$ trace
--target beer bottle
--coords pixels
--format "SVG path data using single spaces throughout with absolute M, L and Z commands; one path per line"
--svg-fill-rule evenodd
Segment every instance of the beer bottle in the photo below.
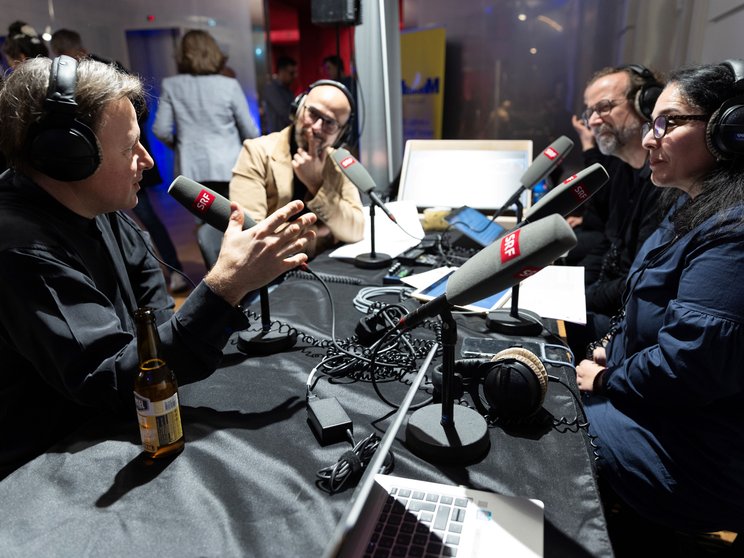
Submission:
M 185 445 L 181 421 L 176 379 L 173 371 L 169 368 L 162 355 L 154 311 L 150 308 L 140 308 L 135 313 L 139 362 L 139 371 L 134 383 L 134 395 L 141 437 L 145 453 L 153 459 L 180 452 Z

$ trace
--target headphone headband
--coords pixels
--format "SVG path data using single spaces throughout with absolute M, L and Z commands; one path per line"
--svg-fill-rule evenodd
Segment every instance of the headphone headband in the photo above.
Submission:
M 657 80 L 652 71 L 643 65 L 634 63 L 621 66 L 619 70 L 626 70 L 639 77 L 645 82 L 635 93 L 631 98 L 637 113 L 648 121 L 650 121 L 655 103 L 663 88 L 662 84 Z
M 354 119 L 356 114 L 356 107 L 353 95 L 343 83 L 334 80 L 326 79 L 320 79 L 310 84 L 307 89 L 295 97 L 291 105 L 291 114 L 296 121 L 300 117 L 299 113 L 310 91 L 319 86 L 332 86 L 340 90 L 344 95 L 349 103 L 350 111 L 349 117 L 333 146 L 335 148 L 341 147 L 345 143 L 349 143 L 352 137 L 351 133 Z

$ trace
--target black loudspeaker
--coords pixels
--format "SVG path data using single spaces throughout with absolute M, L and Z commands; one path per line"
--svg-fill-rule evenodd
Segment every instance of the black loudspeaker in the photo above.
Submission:
M 332 25 L 355 26 L 361 24 L 361 11 L 360 0 L 312 0 L 311 5 L 311 22 L 316 25 Z
M 49 85 L 42 115 L 29 131 L 29 160 L 33 168 L 54 179 L 62 181 L 76 181 L 85 179 L 92 175 L 100 165 L 101 157 L 98 141 L 93 131 L 86 125 L 77 119 L 78 106 L 75 100 L 77 62 L 75 58 L 63 55 L 54 59 L 51 66 Z
M 708 123 L 706 131 L 706 141 L 709 151 L 718 159 L 731 159 L 742 156 L 744 152 L 744 60 L 731 59 L 720 64 L 732 70 L 736 95 L 724 102 L 713 114 Z
M 533 352 L 520 347 L 512 347 L 499 352 L 491 359 L 463 359 L 455 361 L 453 392 L 455 398 L 461 398 L 465 391 L 470 394 L 476 407 L 481 414 L 511 420 L 530 417 L 541 409 L 547 389 L 547 372 L 543 363 Z M 442 372 L 441 365 L 434 369 L 432 381 L 436 393 L 441 391 L 441 380 Z
M 290 106 L 291 116 L 294 123 L 301 117 L 300 112 L 302 109 L 308 93 L 315 87 L 323 85 L 327 85 L 335 87 L 341 91 L 347 99 L 351 109 L 349 117 L 343 129 L 339 134 L 332 147 L 337 148 L 351 141 L 354 120 L 356 113 L 355 102 L 353 96 L 347 87 L 338 81 L 326 79 L 322 79 L 312 83 L 307 89 L 295 97 Z
M 644 80 L 644 84 L 638 89 L 633 97 L 633 101 L 636 112 L 648 121 L 651 121 L 652 112 L 656 102 L 663 89 L 663 85 L 657 81 L 652 72 L 647 68 L 639 64 L 629 64 L 623 67 L 627 69 Z

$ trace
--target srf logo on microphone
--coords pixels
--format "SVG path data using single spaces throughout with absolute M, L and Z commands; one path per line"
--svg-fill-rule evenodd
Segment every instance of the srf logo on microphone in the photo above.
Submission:
M 548 147 L 544 150 L 543 154 L 548 158 L 552 160 L 556 159 L 559 155 L 557 151 L 555 151 L 552 147 Z
M 356 163 L 356 160 L 353 156 L 349 156 L 345 158 L 338 164 L 340 164 L 342 168 L 346 169 Z
M 511 260 L 520 255 L 519 236 L 521 229 L 517 229 L 516 231 L 503 237 L 501 244 L 501 263 L 503 264 Z
M 193 207 L 198 213 L 202 214 L 206 214 L 215 199 L 215 196 L 209 192 L 202 189 L 194 201 Z
M 584 187 L 583 183 L 579 183 L 571 187 L 570 192 L 577 202 L 582 203 L 588 199 L 589 195 L 588 190 Z M 567 184 L 571 182 L 576 179 L 577 175 L 573 175 L 566 179 L 562 184 Z

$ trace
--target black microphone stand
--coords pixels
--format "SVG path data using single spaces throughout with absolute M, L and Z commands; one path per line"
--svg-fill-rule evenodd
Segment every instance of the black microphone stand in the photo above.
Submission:
M 501 308 L 490 311 L 486 319 L 486 325 L 490 330 L 507 335 L 522 336 L 537 336 L 542 332 L 543 324 L 540 316 L 531 311 L 523 309 L 519 310 L 519 282 L 512 286 L 511 297 L 511 306 L 510 310 Z M 516 212 L 517 224 L 522 221 L 523 206 L 520 201 L 516 202 L 517 208 Z
M 260 288 L 261 321 L 262 325 L 261 331 L 257 333 L 249 330 L 243 331 L 238 334 L 237 346 L 240 351 L 247 354 L 262 355 L 274 354 L 290 348 L 294 346 L 297 340 L 297 332 L 293 329 L 283 332 L 272 329 L 269 305 L 269 287 L 266 285 Z
M 371 202 L 369 207 L 370 229 L 370 236 L 371 248 L 370 252 L 361 254 L 355 258 L 354 263 L 356 267 L 368 269 L 376 269 L 392 265 L 392 258 L 387 254 L 381 253 L 377 253 L 375 249 L 375 203 Z
M 412 451 L 427 460 L 433 461 L 465 464 L 475 462 L 486 454 L 490 447 L 490 440 L 486 420 L 476 410 L 460 405 L 454 406 L 453 381 L 454 375 L 455 347 L 457 339 L 456 323 L 449 309 L 441 311 L 443 356 L 442 373 L 442 403 L 429 405 L 417 410 L 410 416 L 406 431 L 406 443 Z

